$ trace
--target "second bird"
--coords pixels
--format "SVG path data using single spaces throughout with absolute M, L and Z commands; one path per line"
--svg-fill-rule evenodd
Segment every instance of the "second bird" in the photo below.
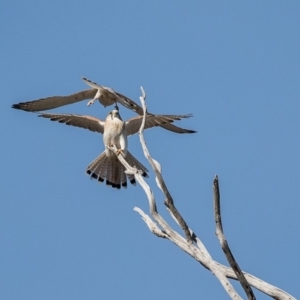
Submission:
M 142 116 L 135 117 L 123 122 L 118 110 L 113 110 L 107 115 L 105 122 L 95 117 L 69 114 L 53 114 L 43 113 L 39 115 L 40 117 L 49 118 L 50 120 L 91 130 L 91 131 L 98 132 L 103 134 L 103 140 L 105 148 L 105 151 L 96 158 L 87 168 L 87 172 L 92 178 L 96 179 L 100 182 L 106 180 L 106 184 L 114 188 L 120 189 L 121 186 L 127 188 L 127 177 L 132 184 L 136 184 L 134 176 L 125 173 L 125 168 L 118 159 L 115 153 L 108 149 L 106 146 L 116 145 L 119 153 L 122 152 L 126 160 L 131 166 L 141 170 L 144 177 L 148 177 L 147 173 L 148 171 L 128 150 L 127 136 L 138 133 L 140 127 L 142 122 Z M 145 129 L 166 124 L 169 124 L 176 120 L 191 117 L 191 115 L 147 115 L 145 125 Z

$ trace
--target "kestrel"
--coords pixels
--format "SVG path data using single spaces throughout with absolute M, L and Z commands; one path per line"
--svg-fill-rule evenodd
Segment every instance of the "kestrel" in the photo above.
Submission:
M 135 134 L 138 132 L 142 122 L 142 116 L 135 117 L 123 122 L 119 113 L 118 110 L 113 110 L 107 115 L 105 122 L 95 117 L 69 114 L 53 114 L 43 113 L 39 114 L 39 117 L 49 118 L 50 120 L 87 129 L 103 134 L 103 140 L 105 148 L 105 151 L 92 162 L 87 168 L 86 173 L 92 178 L 96 179 L 100 182 L 106 180 L 106 184 L 115 188 L 127 187 L 127 176 L 131 183 L 135 185 L 135 179 L 133 175 L 126 175 L 124 166 L 119 161 L 115 153 L 108 149 L 106 146 L 116 145 L 118 154 L 122 152 L 126 160 L 131 166 L 141 170 L 144 177 L 148 177 L 147 173 L 148 171 L 128 150 L 127 136 Z M 170 123 L 176 120 L 180 120 L 183 118 L 188 118 L 192 115 L 147 115 L 145 125 L 145 129 Z
M 81 91 L 77 93 L 66 96 L 54 96 L 31 101 L 27 102 L 21 102 L 17 104 L 12 105 L 13 108 L 32 112 L 37 111 L 42 111 L 47 110 L 82 101 L 88 99 L 93 99 L 87 103 L 90 105 L 98 99 L 101 104 L 105 107 L 118 103 L 135 112 L 140 115 L 143 115 L 143 109 L 137 103 L 125 96 L 119 93 L 108 87 L 102 86 L 83 77 L 84 82 L 92 88 L 90 89 Z M 195 133 L 195 131 L 181 128 L 169 123 L 166 123 L 158 125 L 165 129 L 177 133 Z M 148 115 L 154 115 L 149 113 L 148 113 Z

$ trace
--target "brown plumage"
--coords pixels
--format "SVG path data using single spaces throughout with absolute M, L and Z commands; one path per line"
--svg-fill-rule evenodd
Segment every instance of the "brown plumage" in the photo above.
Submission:
M 120 162 L 116 156 L 108 157 L 104 152 L 98 156 L 87 168 L 86 173 L 91 176 L 91 178 L 98 180 L 100 182 L 104 182 L 106 178 L 106 184 L 118 189 L 122 187 L 127 188 L 127 181 L 126 177 L 125 168 Z M 148 177 L 147 172 L 148 172 L 147 168 L 142 165 L 137 159 L 135 159 L 129 151 L 127 151 L 126 160 L 130 165 L 135 167 L 143 172 L 141 176 Z M 128 178 L 132 185 L 136 185 L 136 181 L 133 175 L 127 175 Z
M 93 99 L 87 103 L 88 105 L 92 104 L 97 99 L 104 107 L 113 105 L 116 103 L 120 104 L 142 116 L 143 114 L 143 109 L 135 102 L 129 98 L 119 93 L 108 87 L 102 86 L 83 77 L 84 82 L 89 85 L 92 89 L 85 90 L 66 96 L 54 96 L 26 102 L 21 102 L 17 104 L 12 105 L 13 108 L 28 111 L 28 112 L 43 111 L 79 102 L 84 100 Z M 181 128 L 167 122 L 158 124 L 158 126 L 170 131 L 177 133 L 194 133 L 197 131 Z M 154 114 L 148 113 L 149 116 Z
M 139 170 L 141 170 L 144 177 L 148 177 L 147 173 L 148 171 L 128 150 L 127 136 L 135 134 L 139 131 L 142 121 L 142 116 L 135 117 L 123 122 L 119 113 L 118 110 L 113 110 L 108 115 L 105 121 L 94 117 L 77 115 L 63 114 L 51 114 L 43 113 L 39 115 L 40 117 L 49 118 L 50 120 L 87 129 L 91 131 L 103 134 L 103 141 L 105 146 L 115 145 L 119 151 L 123 153 L 124 158 L 128 162 L 130 166 L 135 167 Z M 125 168 L 119 161 L 114 152 L 106 148 L 104 152 L 99 155 L 87 168 L 86 172 L 91 178 L 102 182 L 106 180 L 106 184 L 114 188 L 120 189 L 122 187 L 127 187 L 127 177 L 132 184 L 135 184 L 135 179 L 133 175 L 127 175 L 125 172 Z M 175 120 L 180 120 L 183 118 L 188 118 L 192 115 L 147 115 L 144 129 L 171 123 Z

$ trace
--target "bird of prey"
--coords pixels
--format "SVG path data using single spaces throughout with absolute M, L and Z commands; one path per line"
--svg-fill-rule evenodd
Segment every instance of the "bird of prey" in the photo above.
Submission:
M 39 114 L 39 117 L 49 118 L 50 120 L 87 129 L 91 131 L 103 134 L 103 140 L 105 148 L 105 151 L 92 162 L 87 168 L 86 173 L 100 182 L 106 180 L 106 184 L 114 188 L 120 189 L 122 187 L 127 187 L 127 176 L 131 183 L 135 185 L 135 179 L 133 175 L 126 175 L 124 166 L 119 161 L 115 153 L 108 149 L 106 146 L 110 146 L 115 145 L 118 149 L 117 154 L 122 153 L 126 160 L 131 166 L 141 170 L 144 177 L 148 177 L 147 173 L 148 171 L 128 150 L 127 136 L 128 136 L 138 133 L 140 127 L 142 122 L 142 116 L 135 117 L 123 122 L 118 110 L 113 110 L 108 115 L 105 121 L 89 116 L 69 114 L 55 114 L 43 113 Z M 191 115 L 147 115 L 145 125 L 145 129 L 166 124 L 172 123 L 173 121 L 191 117 Z
M 84 82 L 92 88 L 90 89 L 81 91 L 71 95 L 67 96 L 54 96 L 26 102 L 21 102 L 17 104 L 13 104 L 12 107 L 16 109 L 19 109 L 31 112 L 38 111 L 43 111 L 56 108 L 62 106 L 79 102 L 84 100 L 93 99 L 87 103 L 90 105 L 98 99 L 99 101 L 104 107 L 119 103 L 127 108 L 132 110 L 138 114 L 143 116 L 143 111 L 142 107 L 132 100 L 108 87 L 102 86 L 83 77 Z M 196 131 L 181 128 L 169 123 L 166 123 L 158 125 L 165 129 L 177 133 L 195 133 Z M 149 113 L 148 113 L 148 115 L 154 115 Z

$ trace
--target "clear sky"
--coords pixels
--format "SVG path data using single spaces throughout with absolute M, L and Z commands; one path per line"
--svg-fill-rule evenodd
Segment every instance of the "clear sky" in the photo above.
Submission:
M 11 104 L 54 95 L 67 95 L 87 88 L 80 78 L 84 76 L 139 101 L 141 84 L 147 92 L 147 104 L 150 112 L 169 114 L 193 113 L 193 118 L 178 122 L 178 126 L 198 130 L 194 135 L 179 135 L 157 128 L 147 131 L 145 135 L 150 152 L 163 165 L 163 175 L 179 209 L 189 225 L 198 234 L 215 260 L 227 264 L 216 237 L 213 217 L 212 184 L 214 175 L 218 174 L 220 181 L 224 231 L 232 250 L 242 269 L 290 293 L 296 298 L 300 297 L 299 273 L 300 147 L 299 133 L 300 91 L 300 1 L 138 1 L 0 1 L 1 54 L 1 175 L 0 203 L 0 298 L 8 300 L 31 299 L 62 300 L 99 299 L 228 299 L 227 294 L 213 275 L 167 240 L 159 239 L 150 232 L 133 207 L 138 206 L 148 213 L 148 202 L 141 188 L 129 186 L 127 190 L 114 190 L 89 179 L 84 173 L 87 165 L 103 151 L 102 135 L 37 118 L 36 114 L 11 109 Z M 97 103 L 91 108 L 82 103 L 53 110 L 57 112 L 84 114 L 105 118 L 111 107 L 104 108 Z M 146 165 L 137 136 L 129 139 L 129 150 Z M 167 215 L 161 193 L 153 187 L 160 212 L 181 232 Z M 134 116 L 133 112 L 120 107 L 124 119 Z M 154 174 L 150 173 L 149 183 L 154 187 Z M 256 291 L 257 299 L 270 299 Z M 243 298 L 244 293 L 235 285 Z

